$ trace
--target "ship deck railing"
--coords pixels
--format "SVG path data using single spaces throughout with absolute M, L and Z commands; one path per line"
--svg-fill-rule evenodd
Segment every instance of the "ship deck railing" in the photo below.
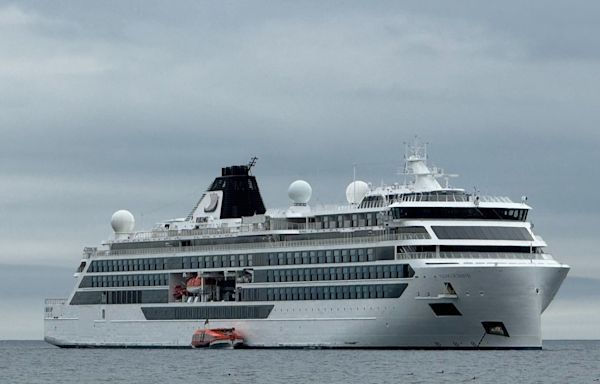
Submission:
M 318 233 L 329 232 L 333 230 L 374 231 L 383 229 L 383 221 L 379 218 L 374 218 L 374 225 L 365 225 L 353 226 L 349 220 L 347 225 L 341 226 L 336 223 L 335 226 L 326 227 L 323 223 L 295 223 L 284 221 L 280 218 L 270 218 L 269 222 L 260 223 L 236 224 L 238 225 L 214 227 L 204 226 L 194 229 L 179 229 L 175 230 L 161 229 L 157 229 L 150 231 L 140 231 L 129 234 L 127 238 L 118 240 L 117 242 L 131 242 L 143 240 L 164 240 L 186 238 L 191 237 L 214 238 L 215 236 L 228 237 L 237 236 L 241 234 L 246 235 L 261 235 L 270 234 L 275 231 L 298 231 L 298 233 Z
M 509 259 L 532 260 L 546 260 L 551 259 L 551 256 L 547 254 L 535 253 L 517 253 L 495 252 L 438 252 L 440 253 L 432 252 L 415 252 L 411 253 L 401 253 L 397 254 L 396 259 L 404 260 L 419 259 Z
M 415 194 L 404 195 L 392 200 L 390 203 L 400 202 L 475 202 L 473 195 L 440 194 Z M 485 196 L 476 196 L 479 198 L 479 202 L 492 203 L 514 203 L 509 197 L 501 196 Z
M 46 299 L 45 300 L 45 305 L 62 305 L 66 304 L 67 300 L 67 298 L 48 298 Z
M 268 241 L 252 243 L 219 244 L 207 245 L 139 248 L 112 250 L 93 250 L 85 254 L 86 257 L 97 256 L 132 255 L 145 254 L 168 254 L 198 252 L 229 251 L 234 250 L 238 252 L 245 252 L 252 250 L 303 247 L 329 246 L 334 245 L 350 245 L 365 244 L 389 241 L 424 240 L 430 239 L 430 235 L 423 233 L 404 233 L 400 234 L 378 234 L 370 236 L 364 236 L 356 237 L 346 236 L 337 238 L 302 240 L 280 241 Z

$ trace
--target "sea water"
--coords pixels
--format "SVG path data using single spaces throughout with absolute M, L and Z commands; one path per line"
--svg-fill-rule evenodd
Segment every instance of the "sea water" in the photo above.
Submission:
M 328 383 L 588 383 L 600 382 L 600 341 L 544 341 L 543 350 L 503 351 L 454 351 L 394 350 L 208 350 L 138 349 L 60 349 L 40 341 L 0 341 L 0 383 L 14 384 L 25 383 L 193 383 Z

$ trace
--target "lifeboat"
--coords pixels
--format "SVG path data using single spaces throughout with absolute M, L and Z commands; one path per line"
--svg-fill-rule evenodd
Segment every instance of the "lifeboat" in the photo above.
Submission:
M 182 285 L 176 285 L 174 289 L 174 293 L 173 294 L 174 298 L 178 300 L 182 298 L 186 293 L 186 288 L 181 286 Z
M 243 337 L 233 328 L 217 328 L 213 329 L 199 329 L 195 331 L 192 337 L 191 346 L 194 348 L 229 349 L 237 348 L 242 346 L 244 342 Z
M 201 291 L 202 283 L 202 278 L 198 276 L 196 276 L 187 280 L 186 285 L 186 290 L 191 294 L 196 294 L 200 292 Z

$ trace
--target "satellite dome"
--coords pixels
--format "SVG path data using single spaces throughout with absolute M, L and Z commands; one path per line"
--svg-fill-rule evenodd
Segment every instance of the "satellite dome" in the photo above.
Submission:
M 369 185 L 363 181 L 358 180 L 349 184 L 346 189 L 346 195 L 347 201 L 351 204 L 356 204 L 360 203 L 369 190 Z
M 290 184 L 288 191 L 288 196 L 295 204 L 299 205 L 303 205 L 307 204 L 311 197 L 312 193 L 312 188 L 309 183 L 303 180 L 297 180 Z
M 133 231 L 135 223 L 135 219 L 131 212 L 124 210 L 120 210 L 115 212 L 112 216 L 111 221 L 111 225 L 115 233 L 128 233 Z

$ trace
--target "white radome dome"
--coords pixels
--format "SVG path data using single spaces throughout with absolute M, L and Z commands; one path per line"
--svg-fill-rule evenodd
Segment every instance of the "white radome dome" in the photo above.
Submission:
M 135 221 L 134 217 L 132 213 L 126 210 L 120 210 L 115 212 L 112 216 L 111 221 L 111 225 L 115 233 L 129 233 L 133 231 L 135 225 Z
M 309 183 L 303 180 L 296 180 L 289 185 L 288 191 L 288 195 L 291 200 L 296 204 L 307 204 L 311 197 L 312 193 L 312 188 Z
M 346 189 L 346 196 L 348 203 L 352 204 L 356 204 L 360 203 L 369 190 L 369 185 L 363 181 L 358 180 L 349 184 Z

